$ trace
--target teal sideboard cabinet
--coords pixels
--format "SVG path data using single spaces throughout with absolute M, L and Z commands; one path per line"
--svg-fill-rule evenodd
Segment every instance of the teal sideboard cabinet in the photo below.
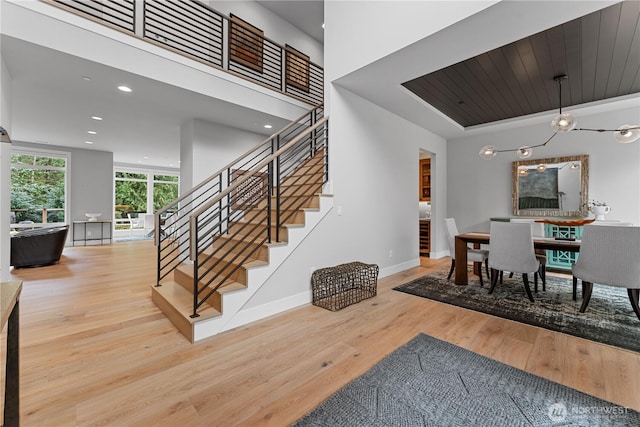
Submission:
M 579 253 L 559 250 L 546 250 L 547 260 L 547 268 L 552 268 L 566 270 L 570 271 L 572 266 L 577 260 Z M 550 237 L 573 238 L 578 240 L 581 239 L 583 227 L 581 226 L 569 226 L 550 224 L 546 223 L 545 226 L 545 236 Z

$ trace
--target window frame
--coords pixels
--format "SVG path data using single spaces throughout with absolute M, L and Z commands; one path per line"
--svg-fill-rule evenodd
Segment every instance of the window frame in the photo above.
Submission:
M 16 167 L 23 169 L 49 170 L 64 171 L 64 222 L 47 223 L 37 222 L 33 225 L 46 227 L 50 224 L 58 225 L 63 224 L 70 224 L 69 215 L 70 215 L 71 163 L 71 152 L 38 148 L 34 148 L 15 146 L 11 146 L 11 158 L 16 154 L 40 157 L 61 158 L 65 159 L 65 168 L 53 166 L 30 165 L 31 167 L 15 164 L 10 160 L 12 169 Z

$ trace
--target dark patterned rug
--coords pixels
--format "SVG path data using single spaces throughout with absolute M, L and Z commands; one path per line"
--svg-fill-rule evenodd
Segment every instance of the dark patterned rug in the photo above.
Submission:
M 572 282 L 570 278 L 555 277 L 548 274 L 546 292 L 542 291 L 539 283 L 539 292 L 534 294 L 534 304 L 527 299 L 520 274 L 510 279 L 505 275 L 503 284 L 498 283 L 493 294 L 489 295 L 487 279 L 484 287 L 480 287 L 477 276 L 469 273 L 469 286 L 456 286 L 453 282 L 453 277 L 448 282 L 447 277 L 448 270 L 443 270 L 414 280 L 393 289 L 399 291 L 520 322 L 635 351 L 640 353 L 640 321 L 633 312 L 626 289 L 595 284 L 590 302 L 585 313 L 579 313 L 581 302 L 581 287 L 579 283 L 577 301 L 572 300 Z M 533 282 L 531 288 L 533 293 Z
M 640 426 L 640 413 L 597 398 L 426 335 L 421 334 L 385 358 L 370 370 L 344 387 L 294 424 L 294 426 L 350 427 L 413 426 L 568 426 Z

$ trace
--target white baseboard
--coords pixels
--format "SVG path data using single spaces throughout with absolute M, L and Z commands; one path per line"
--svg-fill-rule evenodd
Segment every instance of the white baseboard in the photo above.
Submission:
M 384 268 L 380 270 L 379 277 L 384 277 L 392 275 L 411 268 L 416 267 L 420 265 L 420 261 L 419 257 L 409 261 Z
M 304 292 L 264 304 L 239 311 L 230 322 L 225 325 L 223 330 L 228 330 L 274 315 L 279 314 L 283 312 L 312 302 L 312 292 L 309 290 Z

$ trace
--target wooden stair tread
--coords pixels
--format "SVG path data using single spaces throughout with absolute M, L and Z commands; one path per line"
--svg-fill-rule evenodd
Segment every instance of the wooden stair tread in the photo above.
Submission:
M 197 322 L 215 317 L 220 316 L 221 312 L 217 310 L 213 307 L 207 304 L 203 304 L 198 310 L 199 317 L 195 318 L 190 317 L 193 310 L 193 294 L 180 285 L 174 282 L 168 282 L 159 287 L 153 286 L 153 291 L 161 296 L 170 303 L 176 313 L 180 313 L 184 320 L 192 324 Z
M 176 270 L 189 277 L 193 280 L 193 270 L 192 265 L 188 264 L 184 264 L 176 268 Z M 228 279 L 222 283 L 221 288 L 237 284 L 246 288 L 246 285 L 240 283 L 232 279 Z M 218 274 L 215 272 L 210 272 L 201 279 L 201 284 L 207 281 L 213 277 L 213 275 Z M 256 261 L 256 265 L 252 263 L 252 265 L 244 268 L 253 268 L 261 266 L 268 265 L 268 262 L 264 262 Z
M 250 257 L 244 262 L 243 262 L 241 266 L 248 269 L 270 264 L 269 262 L 258 259 L 254 257 Z M 221 259 L 213 254 L 214 252 L 213 248 L 208 247 L 203 250 L 202 253 L 207 256 L 213 255 L 212 260 L 215 261 Z M 230 259 L 238 255 L 239 254 L 235 252 L 230 253 Z M 236 264 L 235 262 L 225 258 L 224 261 Z
M 288 228 L 295 228 L 302 227 L 306 224 L 302 223 L 285 223 L 281 225 L 281 227 Z M 261 222 L 257 222 L 241 220 L 239 221 L 231 221 L 228 223 L 233 224 L 244 224 L 259 225 L 263 223 Z M 240 234 L 235 234 L 238 235 L 242 235 Z
M 222 293 L 226 293 L 232 291 L 243 289 L 246 289 L 247 286 L 241 283 L 231 280 L 227 280 L 218 288 L 217 292 Z M 180 270 L 187 275 L 192 276 L 192 270 L 191 266 L 187 264 L 188 265 L 181 265 L 175 269 Z M 193 293 L 189 290 L 185 289 L 191 296 L 191 306 L 193 303 Z M 266 262 L 265 265 L 269 265 Z

